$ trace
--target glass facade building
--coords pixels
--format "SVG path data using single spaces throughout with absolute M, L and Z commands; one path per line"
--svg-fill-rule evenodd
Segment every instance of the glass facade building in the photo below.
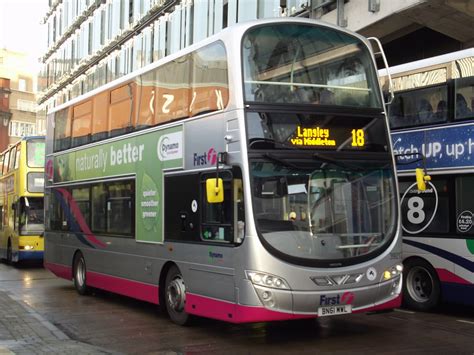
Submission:
M 212 35 L 237 22 L 263 18 L 300 15 L 307 16 L 311 0 L 113 0 L 49 0 L 49 10 L 43 21 L 47 29 L 47 51 L 42 58 L 43 66 L 39 77 L 40 105 L 49 109 L 94 89 Z

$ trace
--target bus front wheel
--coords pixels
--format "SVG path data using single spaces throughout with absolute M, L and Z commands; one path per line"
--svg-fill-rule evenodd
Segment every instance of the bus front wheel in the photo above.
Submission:
M 173 265 L 167 272 L 165 287 L 165 299 L 166 309 L 169 316 L 171 320 L 175 323 L 179 325 L 184 325 L 188 323 L 190 319 L 190 315 L 185 311 L 186 297 L 186 288 L 184 280 L 182 275 L 180 271 L 177 267 Z
M 404 267 L 403 302 L 406 307 L 409 308 L 420 311 L 427 311 L 433 309 L 439 303 L 441 291 L 440 290 L 440 283 L 435 270 L 428 262 L 420 259 L 407 260 Z
M 74 258 L 73 269 L 73 280 L 76 291 L 81 295 L 87 294 L 88 288 L 86 282 L 86 267 L 85 260 L 82 254 L 78 253 Z

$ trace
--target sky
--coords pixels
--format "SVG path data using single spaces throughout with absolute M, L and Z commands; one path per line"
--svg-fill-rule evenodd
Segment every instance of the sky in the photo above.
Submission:
M 46 32 L 45 25 L 41 26 L 40 22 L 44 17 L 48 9 L 48 0 L 0 0 L 0 48 L 6 48 L 12 50 L 25 52 L 30 54 L 32 58 L 37 59 L 43 55 L 46 47 Z

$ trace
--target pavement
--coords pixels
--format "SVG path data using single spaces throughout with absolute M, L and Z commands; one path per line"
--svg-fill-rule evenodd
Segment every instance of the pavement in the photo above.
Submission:
M 53 324 L 45 319 L 25 303 L 18 299 L 7 291 L 0 291 L 0 355 L 7 354 L 116 354 L 118 353 L 73 340 Z

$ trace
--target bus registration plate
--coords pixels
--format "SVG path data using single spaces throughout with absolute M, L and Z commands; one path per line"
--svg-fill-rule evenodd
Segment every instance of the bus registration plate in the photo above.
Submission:
M 350 305 L 334 305 L 336 306 L 319 307 L 318 310 L 318 317 L 337 315 L 344 314 L 348 314 L 352 313 L 352 306 Z

